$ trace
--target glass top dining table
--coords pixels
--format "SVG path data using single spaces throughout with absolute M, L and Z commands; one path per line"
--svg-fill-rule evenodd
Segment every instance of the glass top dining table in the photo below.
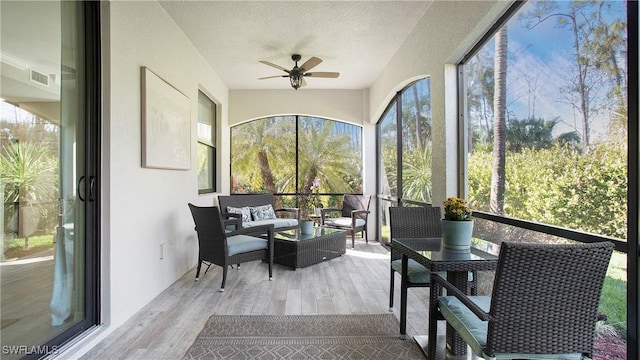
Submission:
M 402 255 L 402 276 L 407 276 L 406 272 L 408 259 L 414 260 L 432 272 L 446 272 L 448 281 L 466 293 L 469 287 L 469 272 L 496 270 L 498 257 L 499 245 L 487 241 L 473 238 L 470 250 L 451 250 L 443 246 L 441 238 L 394 238 L 390 245 L 394 251 Z M 449 357 L 457 358 L 466 356 L 466 343 L 457 335 L 453 329 L 447 326 L 447 349 Z M 436 356 L 435 341 L 437 334 L 437 329 L 428 329 L 428 336 L 420 335 L 414 337 L 429 360 L 435 360 Z M 437 316 L 437 294 L 430 292 L 429 307 L 429 316 Z

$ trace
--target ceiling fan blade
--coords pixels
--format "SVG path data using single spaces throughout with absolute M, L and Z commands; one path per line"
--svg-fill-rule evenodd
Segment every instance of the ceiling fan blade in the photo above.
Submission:
M 308 71 L 322 62 L 323 61 L 319 58 L 315 57 L 311 57 L 311 58 L 307 60 L 304 64 L 299 67 L 305 71 Z
M 305 73 L 304 76 L 312 77 L 327 78 L 338 78 L 340 74 L 341 73 L 335 72 L 315 72 L 313 73 Z
M 286 77 L 290 77 L 287 75 L 276 75 L 274 76 L 270 76 L 258 78 L 258 80 L 268 79 L 275 78 Z
M 269 66 L 271 66 L 280 70 L 284 71 L 288 73 L 290 72 L 289 70 L 283 67 L 273 63 L 266 61 L 260 60 L 259 62 Z

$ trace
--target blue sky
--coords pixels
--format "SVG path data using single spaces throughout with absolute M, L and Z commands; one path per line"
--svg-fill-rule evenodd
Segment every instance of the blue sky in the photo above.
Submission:
M 572 49 L 573 36 L 569 26 L 562 28 L 557 25 L 557 17 L 548 19 L 531 30 L 525 28 L 525 20 L 519 20 L 518 15 L 526 12 L 532 7 L 532 3 L 527 3 L 520 10 L 509 22 L 508 32 L 509 44 L 508 75 L 508 109 L 520 119 L 533 115 L 548 120 L 558 117 L 562 119 L 562 124 L 557 126 L 557 133 L 574 130 L 576 126 L 580 126 L 580 118 L 573 110 L 560 90 L 568 84 L 571 80 L 573 62 Z M 592 124 L 592 140 L 605 137 L 608 123 L 608 114 L 602 113 Z M 626 11 L 624 1 L 608 1 L 607 18 L 625 16 Z M 562 8 L 567 9 L 570 3 L 566 1 L 561 1 L 557 3 Z M 493 47 L 492 41 L 489 46 Z

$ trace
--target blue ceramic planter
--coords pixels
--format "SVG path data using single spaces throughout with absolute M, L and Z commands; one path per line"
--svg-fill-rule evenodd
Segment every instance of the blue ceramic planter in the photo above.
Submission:
M 310 234 L 313 232 L 313 228 L 314 222 L 312 221 L 300 221 L 300 230 L 302 234 Z
M 462 221 L 456 221 L 446 220 L 442 219 L 441 223 L 443 247 L 447 249 L 456 250 L 469 250 L 471 245 L 471 240 L 473 229 L 474 220 Z

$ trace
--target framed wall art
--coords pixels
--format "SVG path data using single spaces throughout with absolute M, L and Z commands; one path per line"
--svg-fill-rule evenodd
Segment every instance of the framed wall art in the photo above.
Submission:
M 141 67 L 142 97 L 142 166 L 149 168 L 184 170 L 190 170 L 191 138 L 190 99 L 146 67 Z

